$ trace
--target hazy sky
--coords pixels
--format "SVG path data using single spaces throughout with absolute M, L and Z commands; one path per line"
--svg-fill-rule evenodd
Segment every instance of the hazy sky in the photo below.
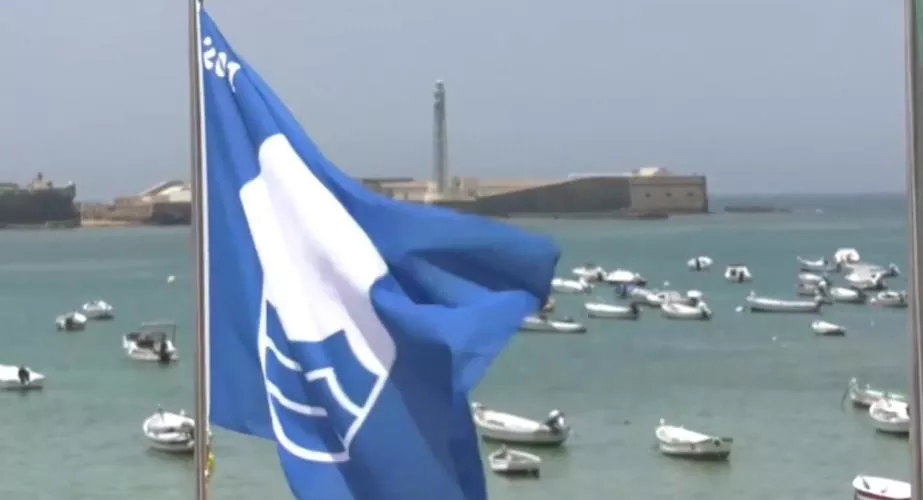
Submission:
M 447 81 L 451 175 L 514 178 L 555 178 L 571 172 L 619 172 L 646 165 L 664 165 L 677 172 L 707 174 L 711 192 L 756 192 L 899 191 L 904 185 L 904 94 L 902 1 L 896 0 L 380 0 L 209 0 L 205 5 L 232 45 L 277 91 L 328 156 L 352 175 L 429 177 L 431 161 L 432 84 L 437 77 Z M 57 181 L 76 180 L 80 199 L 101 199 L 136 193 L 165 178 L 188 178 L 188 116 L 186 6 L 185 0 L 2 0 L 0 8 L 0 180 L 26 181 L 38 170 Z

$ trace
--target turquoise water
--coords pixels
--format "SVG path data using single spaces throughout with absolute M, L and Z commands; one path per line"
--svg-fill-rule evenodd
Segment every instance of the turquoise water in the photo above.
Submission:
M 857 472 L 909 478 L 908 441 L 875 434 L 864 412 L 839 407 L 847 379 L 855 375 L 881 386 L 905 391 L 907 376 L 906 312 L 845 305 L 828 308 L 822 317 L 850 328 L 846 338 L 816 338 L 809 329 L 810 315 L 750 315 L 733 311 L 751 289 L 767 295 L 793 296 L 797 255 L 814 258 L 843 246 L 857 246 L 865 260 L 906 268 L 905 211 L 899 199 L 849 197 L 781 200 L 799 208 L 791 214 L 698 216 L 660 221 L 526 221 L 522 225 L 555 236 L 563 249 L 560 275 L 585 261 L 640 271 L 655 286 L 668 279 L 672 288 L 703 290 L 716 318 L 710 322 L 669 321 L 650 311 L 638 322 L 585 320 L 591 331 L 583 336 L 524 334 L 516 337 L 472 397 L 484 403 L 539 418 L 555 407 L 566 412 L 575 432 L 564 450 L 538 450 L 546 462 L 539 481 L 510 481 L 487 474 L 492 499 L 614 498 L 636 496 L 653 499 L 707 499 L 851 498 L 850 482 Z M 192 291 L 189 228 L 0 231 L 0 324 L 4 325 L 0 363 L 27 363 L 50 377 L 46 390 L 28 395 L 0 394 L 0 478 L 0 498 L 58 499 L 184 499 L 193 497 L 192 460 L 161 455 L 147 450 L 139 425 L 158 406 L 192 409 Z M 212 490 L 215 499 L 290 498 L 271 444 L 216 430 L 217 467 Z M 687 462 L 663 457 L 654 449 L 653 430 L 660 418 L 696 429 L 735 437 L 735 449 L 728 464 Z M 129 361 L 121 352 L 120 335 L 144 321 L 172 319 L 180 326 L 181 363 L 166 368 Z M 116 320 L 94 323 L 84 332 L 62 335 L 53 328 L 54 316 L 98 296 L 115 304 Z M 721 278 L 724 263 L 745 262 L 756 277 L 752 284 L 729 284 Z M 558 314 L 583 318 L 582 297 L 558 296 Z M 689 273 L 684 262 L 694 255 L 711 255 L 717 267 L 708 273 Z M 907 281 L 898 277 L 891 285 L 904 290 Z M 605 289 L 593 294 L 611 298 Z

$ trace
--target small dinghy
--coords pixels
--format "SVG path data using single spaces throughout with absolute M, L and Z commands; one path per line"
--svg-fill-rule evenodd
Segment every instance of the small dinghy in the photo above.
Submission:
M 796 294 L 800 296 L 816 297 L 822 293 L 821 288 L 818 284 L 814 284 L 798 282 L 796 286 Z
M 523 475 L 528 476 L 539 477 L 541 464 L 541 459 L 536 455 L 519 450 L 509 449 L 504 445 L 495 451 L 489 454 L 488 458 L 489 466 L 493 472 L 502 475 L 519 476 Z
M 89 319 L 94 320 L 101 320 L 112 319 L 114 316 L 114 311 L 112 305 L 102 300 L 96 300 L 84 304 L 81 309 L 83 314 Z
M 687 260 L 687 266 L 690 270 L 697 271 L 703 271 L 708 269 L 713 265 L 713 260 L 706 256 L 700 256 Z
M 647 282 L 640 274 L 627 270 L 621 269 L 617 269 L 606 274 L 604 281 L 611 284 L 635 285 L 642 286 L 646 286 Z
M 752 290 L 746 299 L 748 308 L 750 312 L 782 313 L 818 313 L 823 305 L 823 298 L 817 297 L 813 300 L 787 300 L 762 297 L 757 296 Z
M 23 366 L 0 365 L 0 389 L 11 391 L 26 391 L 42 389 L 44 385 L 45 375 L 34 371 L 31 368 Z
M 538 332 L 563 333 L 585 333 L 586 327 L 582 324 L 577 322 L 571 318 L 567 317 L 556 319 L 548 317 L 543 314 L 535 316 L 527 316 L 520 327 L 521 331 Z
M 554 291 L 558 293 L 574 293 L 572 294 L 588 293 L 592 290 L 593 286 L 584 279 L 582 278 L 575 280 L 560 278 L 554 278 L 551 283 L 551 286 Z
M 852 377 L 849 382 L 843 397 L 844 400 L 848 398 L 854 406 L 867 408 L 882 399 L 888 399 L 900 401 L 906 401 L 907 399 L 905 395 L 895 392 L 890 392 L 872 388 L 869 384 L 861 385 L 856 377 Z
M 880 432 L 889 434 L 906 435 L 910 433 L 910 424 L 909 407 L 908 402 L 884 397 L 873 403 L 869 408 L 869 414 L 876 429 Z
M 572 273 L 578 277 L 590 282 L 595 282 L 602 281 L 607 274 L 605 269 L 592 263 L 587 263 L 581 266 L 572 269 Z
M 687 305 L 682 303 L 670 302 L 666 302 L 661 307 L 663 316 L 670 319 L 687 320 L 710 320 L 712 316 L 712 312 L 705 302 L 698 302 L 694 305 Z
M 818 274 L 806 272 L 803 272 L 798 274 L 798 281 L 801 283 L 818 285 L 822 283 L 829 283 L 829 278 L 822 274 Z
M 860 262 L 861 258 L 859 252 L 854 248 L 839 248 L 834 254 L 834 262 L 841 265 L 850 264 L 854 264 Z
M 806 272 L 833 272 L 837 271 L 839 266 L 835 264 L 831 265 L 829 261 L 825 258 L 822 258 L 814 260 L 805 259 L 799 256 L 797 260 L 799 264 L 799 270 Z
M 80 331 L 85 329 L 87 321 L 87 318 L 84 314 L 74 311 L 69 313 L 58 316 L 55 321 L 56 327 L 58 331 Z
M 908 305 L 906 292 L 902 291 L 885 290 L 887 291 L 882 291 L 875 295 L 869 302 L 871 304 L 883 307 L 896 308 L 906 308 Z
M 865 303 L 867 297 L 864 291 L 851 287 L 834 287 L 830 288 L 824 288 L 820 291 L 834 302 L 840 303 L 861 304 Z
M 558 410 L 552 410 L 544 423 L 508 413 L 492 410 L 475 401 L 472 405 L 472 414 L 473 420 L 483 439 L 493 441 L 515 444 L 554 446 L 562 445 L 570 435 L 570 427 L 565 421 L 563 413 Z
M 178 352 L 175 346 L 176 326 L 173 322 L 152 322 L 142 324 L 140 330 L 123 335 L 123 348 L 130 359 L 142 361 L 170 363 L 178 360 Z
M 846 333 L 846 329 L 842 326 L 824 321 L 818 320 L 811 323 L 811 328 L 816 335 L 831 336 L 844 336 Z
M 629 299 L 633 302 L 648 306 L 659 307 L 662 303 L 657 291 L 653 291 L 636 285 L 617 285 L 614 290 L 616 296 L 623 299 Z
M 737 264 L 739 265 L 732 265 L 727 267 L 724 276 L 727 281 L 735 283 L 742 283 L 752 281 L 752 276 L 749 270 L 746 266 Z
M 911 484 L 906 482 L 892 479 L 872 476 L 860 475 L 853 480 L 852 484 L 855 494 L 854 496 L 855 500 L 911 500 Z
M 725 460 L 730 456 L 733 438 L 707 435 L 680 427 L 668 425 L 661 418 L 660 425 L 654 430 L 660 451 L 666 455 L 678 457 L 702 459 Z
M 638 303 L 632 302 L 627 305 L 608 304 L 603 302 L 594 302 L 590 303 L 585 303 L 584 306 L 588 316 L 592 318 L 630 319 L 638 319 L 640 315 L 640 307 Z
M 665 291 L 653 292 L 653 297 L 647 299 L 652 305 L 661 306 L 668 302 L 693 306 L 694 306 L 703 300 L 704 294 L 697 290 L 691 290 L 683 294 L 677 291 Z
M 189 417 L 181 410 L 178 414 L 165 411 L 159 407 L 156 412 L 145 420 L 142 425 L 142 431 L 148 441 L 151 448 L 162 452 L 184 454 L 193 453 L 195 442 L 195 421 Z

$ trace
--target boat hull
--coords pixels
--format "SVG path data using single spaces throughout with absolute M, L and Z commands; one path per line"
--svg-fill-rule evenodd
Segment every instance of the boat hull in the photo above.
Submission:
M 9 391 L 17 391 L 24 392 L 43 389 L 44 385 L 44 379 L 40 379 L 38 380 L 31 380 L 27 383 L 23 384 L 18 381 L 0 381 L 0 390 Z
M 478 429 L 483 440 L 490 442 L 499 443 L 513 444 L 537 446 L 560 446 L 565 442 L 569 434 L 567 431 L 558 433 L 544 432 L 526 433 L 494 428 L 478 425 Z
M 639 314 L 627 307 L 604 304 L 599 304 L 589 303 L 584 305 L 588 316 L 592 318 L 609 319 L 621 319 L 634 320 L 638 319 Z
M 717 438 L 709 441 L 695 443 L 679 442 L 667 442 L 662 440 L 658 440 L 658 447 L 661 453 L 670 457 L 704 460 L 727 460 L 731 452 L 732 441 Z

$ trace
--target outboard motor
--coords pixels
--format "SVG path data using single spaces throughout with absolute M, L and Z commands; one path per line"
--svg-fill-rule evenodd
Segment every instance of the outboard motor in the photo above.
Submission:
M 638 316 L 640 313 L 640 307 L 638 303 L 634 301 L 633 301 L 629 303 L 629 308 L 633 315 Z
M 73 329 L 75 323 L 73 317 L 67 317 L 66 319 L 65 317 L 64 325 L 66 330 L 70 330 Z
M 560 432 L 564 430 L 563 413 L 556 409 L 550 412 L 547 420 L 546 418 L 545 425 L 547 426 L 554 432 Z
M 18 376 L 19 382 L 23 385 L 29 384 L 30 379 L 30 374 L 28 370 L 23 366 L 21 366 L 18 371 Z
M 159 344 L 158 355 L 158 359 L 160 363 L 171 363 L 171 357 L 170 353 L 167 348 L 167 342 L 163 342 Z

